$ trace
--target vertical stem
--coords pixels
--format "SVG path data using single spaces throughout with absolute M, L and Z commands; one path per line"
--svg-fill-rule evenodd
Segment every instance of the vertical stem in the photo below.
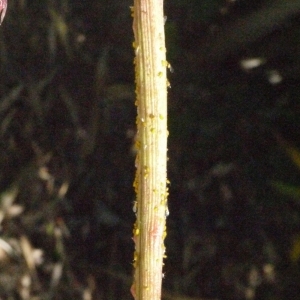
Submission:
M 166 66 L 167 68 L 164 25 L 163 0 L 134 0 L 133 15 L 133 26 L 135 41 L 133 45 L 135 50 L 136 97 L 137 113 L 137 137 L 136 146 L 137 150 L 136 165 L 136 176 L 134 184 L 138 200 L 135 204 L 137 219 L 133 230 L 135 244 L 134 265 L 135 269 L 134 282 L 131 290 L 135 300 L 156 300 L 161 299 L 162 269 L 165 252 L 164 240 L 166 233 L 165 223 L 167 210 L 167 174 L 166 170 L 167 152 L 167 89 Z

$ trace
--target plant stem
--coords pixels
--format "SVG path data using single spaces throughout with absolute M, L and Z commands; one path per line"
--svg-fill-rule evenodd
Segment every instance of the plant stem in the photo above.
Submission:
M 134 264 L 135 270 L 134 281 L 131 290 L 135 300 L 156 300 L 161 299 L 162 269 L 165 252 L 164 239 L 166 235 L 166 219 L 168 190 L 167 189 L 167 109 L 167 90 L 168 84 L 166 76 L 166 66 L 167 68 L 164 26 L 163 0 L 135 0 L 133 9 L 133 26 L 135 41 L 133 45 L 136 54 L 135 59 L 137 120 L 137 135 L 136 146 L 137 150 L 136 165 L 136 176 L 134 185 L 137 196 L 135 207 L 137 219 L 133 230 L 135 245 Z

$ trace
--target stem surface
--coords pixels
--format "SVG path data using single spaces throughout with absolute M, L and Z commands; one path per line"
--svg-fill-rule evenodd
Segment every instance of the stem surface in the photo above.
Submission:
M 161 299 L 162 269 L 165 252 L 164 240 L 166 233 L 167 195 L 168 197 L 167 182 L 167 92 L 168 82 L 166 76 L 166 66 L 167 68 L 164 25 L 163 0 L 135 0 L 133 10 L 133 28 L 135 39 L 133 44 L 135 52 L 136 96 L 137 113 L 137 135 L 136 146 L 137 150 L 136 165 L 136 175 L 134 186 L 137 196 L 137 200 L 134 206 L 137 218 L 133 231 L 135 244 L 134 265 L 135 269 L 134 282 L 131 289 L 133 295 L 136 300 L 156 300 Z

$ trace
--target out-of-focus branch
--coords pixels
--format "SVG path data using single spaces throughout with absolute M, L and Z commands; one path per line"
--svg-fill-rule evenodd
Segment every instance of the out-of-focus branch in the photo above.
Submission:
M 202 42 L 197 53 L 197 61 L 200 59 L 201 64 L 210 64 L 219 62 L 230 55 L 242 49 L 248 45 L 264 37 L 283 24 L 288 19 L 300 13 L 300 0 L 275 0 L 271 1 L 267 1 L 265 5 L 259 10 L 252 13 L 246 17 L 240 18 L 226 26 L 215 36 L 210 36 L 207 40 Z

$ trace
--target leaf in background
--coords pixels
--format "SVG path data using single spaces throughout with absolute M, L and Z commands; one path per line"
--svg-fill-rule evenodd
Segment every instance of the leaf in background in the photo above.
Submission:
M 286 151 L 289 156 L 297 167 L 300 169 L 300 151 L 296 148 L 292 146 L 288 145 L 285 148 Z
M 281 147 L 285 150 L 289 157 L 297 167 L 299 170 L 300 168 L 300 150 L 293 146 L 288 142 L 281 137 L 282 136 L 276 135 L 277 142 L 278 142 Z
M 300 255 L 300 235 L 298 235 L 293 239 L 292 246 L 290 252 L 290 258 L 292 262 L 297 263 L 295 262 L 299 261 Z
M 297 200 L 299 200 L 299 204 L 300 202 L 300 187 L 289 184 L 279 181 L 271 181 L 271 184 L 276 190 L 285 195 L 293 198 Z
M 187 10 L 189 13 L 189 18 L 192 20 L 209 22 L 212 20 L 218 15 L 223 4 L 223 0 L 201 0 L 203 1 L 193 0 L 188 1 L 182 0 L 178 0 L 174 2 L 176 3 L 176 5 Z
M 66 52 L 70 57 L 72 53 L 71 50 L 69 43 L 69 28 L 64 16 L 53 9 L 50 9 L 49 11 L 52 19 L 52 27 L 53 25 L 56 32 L 56 33 L 65 49 Z M 52 38 L 52 42 L 54 42 L 53 40 Z M 51 44 L 50 47 L 51 49 Z

